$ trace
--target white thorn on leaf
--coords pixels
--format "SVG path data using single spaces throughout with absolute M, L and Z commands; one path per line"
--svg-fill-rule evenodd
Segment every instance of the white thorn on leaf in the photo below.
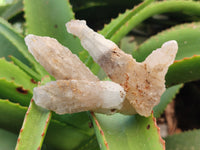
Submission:
M 25 41 L 27 46 L 28 46 L 28 49 L 38 62 L 53 76 L 57 79 L 76 79 L 83 80 L 98 81 L 98 79 L 80 60 L 76 55 L 71 53 L 71 51 L 67 48 L 63 46 L 55 39 L 48 37 L 44 37 L 33 35 L 30 34 L 25 37 Z
M 101 81 L 93 82 L 82 80 L 56 80 L 58 81 L 54 81 L 50 82 L 43 86 L 34 88 L 34 94 L 33 99 L 35 100 L 36 104 L 47 109 L 53 110 L 54 111 L 59 114 L 72 113 L 74 113 L 84 111 L 88 111 L 88 110 L 96 112 L 108 114 L 112 114 L 121 109 L 123 101 L 126 95 L 124 90 L 121 86 L 116 83 L 109 81 Z
M 117 47 L 117 45 L 111 41 L 106 39 L 101 35 L 95 32 L 88 27 L 85 22 L 83 23 L 79 20 L 72 20 L 66 24 L 67 30 L 71 33 L 79 37 L 81 41 L 82 45 L 90 54 L 93 58 L 104 70 L 107 74 L 113 81 L 118 83 L 123 86 L 127 94 L 126 99 L 122 108 L 120 112 L 125 114 L 129 114 L 134 113 L 133 109 L 135 109 L 137 113 L 144 116 L 148 116 L 151 114 L 153 107 L 159 103 L 161 96 L 165 90 L 165 75 L 167 72 L 168 68 L 173 62 L 175 58 L 178 48 L 177 41 L 170 41 L 163 44 L 162 47 L 154 51 L 148 56 L 144 62 L 140 63 L 136 62 L 132 57 L 132 56 L 125 53 Z M 132 105 L 132 109 L 131 108 L 130 105 Z

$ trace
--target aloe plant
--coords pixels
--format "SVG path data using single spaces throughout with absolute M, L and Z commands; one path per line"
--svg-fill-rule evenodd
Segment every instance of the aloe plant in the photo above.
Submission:
M 200 54 L 199 50 L 200 46 L 199 42 L 200 16 L 200 3 L 196 1 L 179 0 L 159 1 L 148 0 L 131 2 L 127 1 L 85 1 L 84 3 L 74 0 L 69 1 L 63 0 L 17 0 L 10 4 L 5 3 L 1 4 L 0 9 L 0 81 L 0 149 L 7 149 L 30 150 L 43 149 L 74 150 L 72 149 L 89 150 L 99 149 L 106 150 L 120 150 L 124 149 L 129 150 L 158 150 L 165 149 L 169 150 L 178 149 L 199 149 L 200 130 L 196 129 L 178 134 L 162 138 L 160 134 L 160 130 L 155 119 L 160 117 L 169 103 L 174 100 L 184 84 L 192 81 L 196 81 L 200 79 Z M 132 55 L 137 61 L 142 61 L 154 50 L 160 47 L 165 42 L 171 40 L 177 40 L 179 47 L 175 62 L 170 67 L 166 76 L 166 90 L 162 96 L 161 101 L 158 105 L 154 107 L 154 111 L 150 117 L 143 117 L 137 114 L 131 116 L 127 115 L 115 114 L 110 116 L 91 112 L 84 112 L 71 114 L 59 115 L 55 113 L 37 106 L 32 99 L 33 93 L 33 88 L 40 85 L 55 79 L 40 65 L 28 51 L 23 38 L 28 34 L 34 34 L 42 36 L 49 36 L 55 38 L 63 45 L 67 47 L 75 54 L 90 68 L 90 70 L 102 80 L 109 80 L 98 64 L 96 64 L 88 53 L 81 45 L 80 40 L 67 32 L 64 24 L 75 17 L 91 21 L 91 17 L 95 17 L 94 9 L 101 11 L 105 8 L 108 15 L 99 17 L 95 22 L 99 22 L 106 23 L 109 17 L 113 16 L 113 12 L 118 13 L 119 9 L 115 10 L 111 9 L 113 5 L 121 5 L 125 12 L 113 19 L 98 32 L 104 36 L 119 45 L 121 49 Z M 162 28 L 152 34 L 148 29 L 153 27 L 154 23 L 158 25 Z M 16 25 L 18 22 L 21 26 L 20 30 L 25 32 L 19 33 Z M 97 11 L 97 15 L 103 13 Z M 142 31 L 146 30 L 149 34 Z M 128 6 L 129 10 L 125 10 Z

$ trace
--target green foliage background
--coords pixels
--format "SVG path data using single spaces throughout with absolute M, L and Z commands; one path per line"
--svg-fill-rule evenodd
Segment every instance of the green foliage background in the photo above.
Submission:
M 75 0 L 14 0 L 9 3 L 2 0 L 0 3 L 0 101 L 0 150 L 10 150 L 14 149 L 23 150 L 35 150 L 40 149 L 47 150 L 96 150 L 100 149 L 121 150 L 159 150 L 164 149 L 165 145 L 160 135 L 160 131 L 156 124 L 156 120 L 164 111 L 166 107 L 176 96 L 185 83 L 200 80 L 200 74 L 200 4 L 198 1 L 176 0 L 158 1 L 150 0 L 126 0 L 122 1 L 118 0 L 87 0 L 83 1 Z M 65 28 L 65 23 L 74 18 L 87 20 L 88 25 L 98 32 L 119 45 L 121 49 L 130 54 L 138 61 L 142 61 L 154 50 L 159 47 L 165 42 L 169 40 L 176 40 L 179 46 L 179 50 L 175 62 L 170 67 L 166 77 L 166 84 L 167 88 L 166 92 L 162 95 L 160 104 L 155 107 L 153 115 L 147 118 L 138 115 L 128 116 L 117 114 L 110 116 L 85 112 L 73 114 L 59 115 L 39 107 L 31 100 L 34 88 L 40 80 L 44 84 L 54 79 L 45 70 L 33 57 L 28 51 L 23 38 L 28 34 L 34 34 L 44 36 L 49 36 L 55 38 L 79 57 L 91 70 L 95 74 L 102 80 L 107 78 L 101 69 L 92 59 L 89 55 L 82 47 L 79 40 L 68 33 Z M 195 130 L 166 137 L 166 150 L 180 150 L 199 149 L 199 145 L 200 129 L 193 129 Z

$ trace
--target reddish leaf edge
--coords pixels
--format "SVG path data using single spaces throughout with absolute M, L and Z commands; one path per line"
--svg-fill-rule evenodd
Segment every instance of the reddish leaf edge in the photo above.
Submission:
M 151 114 L 154 124 L 154 125 L 157 129 L 157 132 L 159 136 L 159 140 L 162 146 L 163 146 L 163 150 L 167 149 L 166 148 L 165 144 L 165 140 L 161 137 L 160 130 L 160 128 L 158 127 L 156 119 L 153 114 L 153 110 L 152 112 L 152 116 Z
M 174 63 L 178 63 L 182 62 L 186 60 L 189 60 L 196 57 L 200 57 L 200 55 L 194 55 L 190 57 L 185 57 L 179 60 L 175 60 Z
M 110 150 L 109 147 L 109 145 L 107 141 L 103 131 L 94 113 L 95 112 L 90 112 L 91 118 L 92 116 L 93 125 L 97 127 L 101 135 L 103 141 L 106 148 L 106 150 Z M 160 128 L 158 127 L 156 119 L 153 114 L 153 112 L 152 110 L 151 117 L 154 123 L 155 128 L 156 127 L 159 139 L 158 139 L 160 144 L 162 145 L 163 149 L 164 150 L 166 149 L 165 142 L 165 141 L 161 136 L 160 132 Z M 100 146 L 101 148 L 101 145 Z
M 103 140 L 103 142 L 106 148 L 106 150 L 109 150 L 108 142 L 107 141 L 104 133 L 94 113 L 95 112 L 90 112 L 91 115 L 93 119 L 93 125 L 97 127 L 100 132 L 101 136 Z M 100 144 L 102 143 L 99 143 L 100 147 L 102 146 Z
M 21 136 L 22 131 L 23 133 L 24 126 L 25 124 L 30 111 L 31 110 L 33 105 L 34 105 L 34 101 L 32 98 L 31 101 L 27 111 L 25 115 L 25 116 L 22 127 L 20 130 L 20 132 L 19 136 L 17 140 L 17 144 L 15 150 L 18 150 L 18 146 L 20 142 Z M 41 141 L 42 143 L 46 134 L 46 131 L 50 122 L 51 118 L 51 111 L 48 115 L 48 118 L 46 120 L 43 132 L 42 132 L 41 136 L 43 140 Z M 38 150 L 40 150 L 41 149 L 40 145 L 37 149 Z
M 29 106 L 25 115 L 23 123 L 21 128 L 20 131 L 17 141 L 16 147 L 15 150 L 19 150 L 18 146 L 19 147 L 20 146 L 21 136 L 23 136 L 22 134 L 24 129 L 26 125 L 27 119 L 29 116 L 31 109 L 37 109 L 37 106 L 39 109 L 39 106 L 36 105 L 33 98 L 32 98 L 30 102 Z M 48 111 L 48 116 L 45 121 L 45 124 L 43 130 L 41 134 L 39 146 L 38 145 L 37 150 L 40 150 L 42 146 L 46 133 L 47 129 L 51 119 L 52 114 L 51 111 Z M 42 81 L 38 83 L 38 87 L 39 86 L 46 83 L 46 82 L 50 81 L 50 77 L 48 75 L 44 76 L 41 80 Z M 19 149 L 21 150 L 21 148 Z

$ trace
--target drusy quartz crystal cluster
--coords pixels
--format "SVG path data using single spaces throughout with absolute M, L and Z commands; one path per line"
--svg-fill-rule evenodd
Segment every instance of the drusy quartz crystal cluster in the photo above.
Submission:
M 81 112 L 82 111 L 92 111 L 107 114 L 112 114 L 116 112 L 129 115 L 135 114 L 137 113 L 146 117 L 150 115 L 154 106 L 158 104 L 161 96 L 165 90 L 165 76 L 168 70 L 168 68 L 174 61 L 178 48 L 177 41 L 169 41 L 163 44 L 162 47 L 152 52 L 144 61 L 140 63 L 133 59 L 131 55 L 124 53 L 116 44 L 111 41 L 106 39 L 101 35 L 95 32 L 87 26 L 85 20 L 72 20 L 66 24 L 67 30 L 70 33 L 78 37 L 81 41 L 82 46 L 88 51 L 96 63 L 97 62 L 112 81 L 100 81 L 79 59 L 76 55 L 72 54 L 70 50 L 62 45 L 55 39 L 48 37 L 43 37 L 32 35 L 28 35 L 25 40 L 29 50 L 35 58 L 56 80 L 46 84 L 46 85 L 34 88 L 34 93 L 33 98 L 37 105 L 56 112 L 60 114 Z

